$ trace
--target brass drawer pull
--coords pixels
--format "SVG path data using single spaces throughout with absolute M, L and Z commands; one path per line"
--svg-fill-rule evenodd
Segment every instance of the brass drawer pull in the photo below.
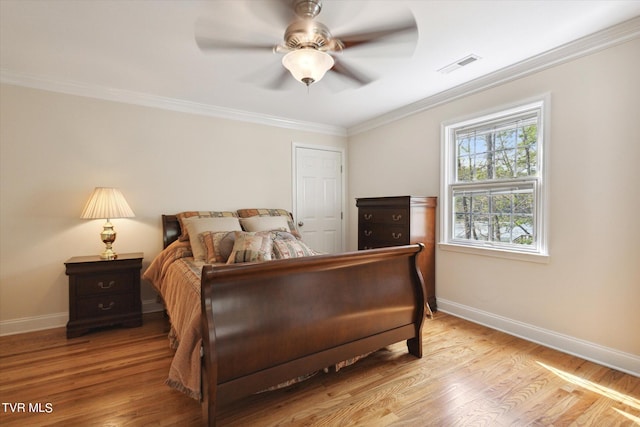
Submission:
M 111 301 L 107 307 L 106 307 L 101 303 L 98 304 L 99 309 L 103 311 L 106 311 L 112 309 L 114 306 L 115 304 L 112 300 L 112 303 Z
M 373 218 L 373 214 L 369 213 L 365 213 L 364 215 L 364 219 L 367 220 L 371 220 Z
M 374 233 L 370 230 L 364 230 L 364 235 L 368 237 L 369 237 Z
M 108 289 L 112 287 L 115 285 L 115 281 L 111 280 L 106 286 L 103 281 L 98 282 L 98 287 L 100 287 L 102 289 Z
M 402 237 L 402 233 L 397 233 L 393 232 L 392 235 L 393 238 L 397 240 L 401 238 Z
M 400 221 L 402 218 L 402 214 L 392 214 L 392 220 L 395 221 Z

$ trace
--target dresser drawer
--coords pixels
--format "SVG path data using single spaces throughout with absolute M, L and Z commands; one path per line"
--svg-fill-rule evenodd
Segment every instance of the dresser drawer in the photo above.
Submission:
M 409 214 L 407 209 L 398 208 L 386 209 L 367 208 L 359 210 L 359 224 L 376 224 L 399 225 L 406 225 L 409 221 Z
M 78 275 L 76 279 L 76 292 L 78 296 L 82 296 L 97 295 L 109 293 L 128 292 L 132 290 L 133 284 L 131 272 L 107 272 L 107 273 L 91 275 Z
M 391 246 L 405 245 L 410 243 L 410 234 L 406 226 L 388 226 L 381 224 L 361 224 L 359 228 L 359 240 L 361 248 L 364 247 L 373 248 Z
M 114 294 L 83 298 L 76 300 L 76 311 L 79 317 L 85 319 L 126 314 L 134 310 L 134 297 L 130 294 Z

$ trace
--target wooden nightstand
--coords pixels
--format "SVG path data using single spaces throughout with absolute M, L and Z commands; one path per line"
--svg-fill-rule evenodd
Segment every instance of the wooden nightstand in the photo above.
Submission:
M 140 272 L 142 265 L 143 253 L 130 253 L 128 254 L 118 254 L 118 258 L 114 260 L 103 260 L 98 256 L 84 256 L 71 258 L 65 262 L 66 268 L 66 273 L 69 277 L 69 320 L 67 324 L 67 338 L 73 338 L 88 332 L 91 328 L 121 324 L 127 327 L 136 327 L 142 325 L 142 318 L 140 284 Z

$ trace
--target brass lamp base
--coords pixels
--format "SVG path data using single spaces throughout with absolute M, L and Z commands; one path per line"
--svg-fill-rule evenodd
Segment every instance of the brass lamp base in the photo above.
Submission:
M 105 251 L 100 254 L 100 259 L 111 260 L 117 259 L 117 254 L 112 250 L 112 245 L 116 238 L 116 234 L 111 223 L 108 218 L 101 233 L 100 232 L 101 239 L 106 246 Z
M 106 260 L 113 260 L 117 259 L 117 254 L 112 250 L 108 248 L 105 251 L 100 254 L 100 258 Z

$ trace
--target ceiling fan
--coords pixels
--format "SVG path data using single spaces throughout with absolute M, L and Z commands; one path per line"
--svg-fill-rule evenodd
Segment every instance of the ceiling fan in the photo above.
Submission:
M 352 67 L 346 65 L 344 61 L 335 56 L 340 53 L 357 46 L 367 46 L 385 42 L 389 37 L 400 34 L 417 35 L 417 26 L 413 16 L 401 23 L 373 29 L 369 31 L 338 36 L 332 35 L 328 27 L 315 19 L 322 10 L 322 0 L 279 0 L 287 3 L 288 10 L 282 12 L 289 15 L 289 24 L 285 31 L 283 42 L 274 46 L 269 44 L 249 44 L 225 40 L 219 40 L 196 35 L 196 41 L 201 51 L 222 50 L 232 50 L 271 49 L 274 53 L 285 54 L 282 58 L 283 71 L 277 82 L 277 87 L 283 83 L 288 70 L 294 78 L 307 86 L 319 81 L 329 71 L 339 74 L 363 86 L 372 81 L 368 76 Z

